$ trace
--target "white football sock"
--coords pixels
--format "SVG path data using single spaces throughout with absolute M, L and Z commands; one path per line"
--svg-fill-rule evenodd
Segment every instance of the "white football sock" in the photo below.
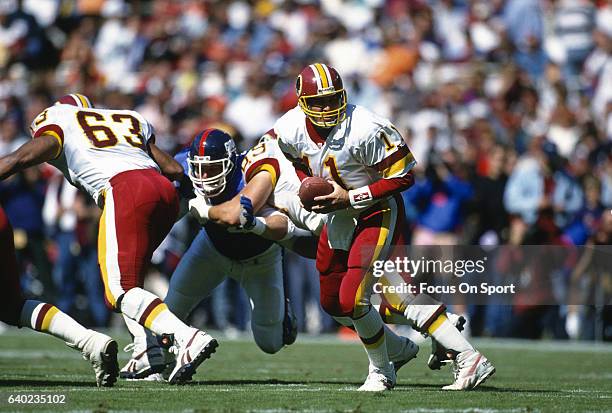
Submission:
M 384 323 L 385 340 L 387 351 L 390 361 L 396 361 L 402 355 L 403 343 L 402 338 L 398 335 L 385 324 Z M 350 317 L 346 317 L 334 316 L 333 318 L 339 323 L 344 326 L 350 328 L 354 326 L 353 321 Z M 373 306 L 375 309 L 379 306 Z M 402 317 L 403 321 L 406 319 Z
M 89 334 L 89 330 L 84 327 L 72 318 L 53 305 L 34 300 L 27 300 L 24 305 L 20 317 L 20 324 L 25 327 L 28 327 L 34 330 L 49 334 L 61 339 L 68 343 L 76 343 Z
M 357 332 L 361 339 L 371 364 L 376 367 L 385 370 L 389 368 L 389 359 L 386 345 L 384 324 L 378 312 L 371 307 L 363 317 L 352 320 Z
M 172 313 L 164 303 L 155 295 L 139 287 L 131 289 L 125 293 L 121 302 L 121 310 L 123 314 L 158 335 L 167 334 L 173 334 L 177 337 L 189 334 L 193 330 Z
M 441 314 L 428 328 L 427 331 L 437 342 L 447 349 L 457 352 L 462 352 L 468 350 L 473 350 L 472 346 L 456 327 L 450 322 L 445 314 Z

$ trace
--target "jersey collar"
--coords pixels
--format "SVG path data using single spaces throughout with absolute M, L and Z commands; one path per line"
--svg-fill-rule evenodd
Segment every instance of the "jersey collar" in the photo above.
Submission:
M 322 147 L 325 143 L 327 138 L 331 134 L 331 130 L 327 137 L 322 137 L 316 129 L 315 127 L 310 120 L 306 117 L 305 116 L 306 130 L 309 137 L 318 147 Z

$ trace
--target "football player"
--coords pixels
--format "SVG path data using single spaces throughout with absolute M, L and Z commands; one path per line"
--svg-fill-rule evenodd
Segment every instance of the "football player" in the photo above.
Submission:
M 318 238 L 328 215 L 308 211 L 303 207 L 297 195 L 301 183 L 294 168 L 281 151 L 273 130 L 269 130 L 260 140 L 259 144 L 249 151 L 241 163 L 247 184 L 241 195 L 240 201 L 243 207 L 240 216 L 252 224 L 246 225 L 241 220 L 240 224 L 252 231 L 265 234 L 268 220 L 253 215 L 258 212 L 258 207 L 266 204 L 284 212 L 290 220 L 288 227 L 298 226 L 296 228 L 306 229 Z M 385 341 L 390 361 L 393 363 L 395 372 L 416 356 L 419 350 L 418 346 L 406 337 L 399 336 L 385 325 Z M 432 338 L 432 351 L 427 364 L 433 370 L 439 369 L 448 358 L 445 349 Z M 385 299 L 382 305 L 374 305 L 386 323 L 409 324 L 405 317 L 393 317 L 389 310 L 391 307 Z M 223 218 L 226 225 L 238 225 L 235 210 L 223 209 L 218 214 Z M 466 320 L 460 316 L 447 312 L 448 317 L 458 330 L 462 331 Z M 305 254 L 303 249 L 297 250 L 293 246 L 300 243 L 285 243 L 281 241 L 281 244 L 308 258 L 316 258 L 309 252 Z M 351 317 L 332 316 L 338 323 L 354 329 Z M 207 205 L 202 208 L 196 197 L 191 204 L 196 207 L 195 215 L 199 217 L 206 212 Z M 304 240 L 309 238 L 291 237 L 290 240 Z M 237 206 L 239 196 L 237 195 L 233 200 Z M 245 192 L 254 199 L 248 198 Z M 391 282 L 383 279 L 382 282 Z M 284 234 L 281 229 L 280 235 Z
M 243 190 L 231 200 L 215 207 L 210 206 L 197 197 L 191 201 L 192 213 L 199 219 L 209 219 L 226 226 L 241 226 L 250 231 L 275 240 L 282 245 L 307 258 L 315 258 L 316 250 L 316 243 L 325 223 L 326 215 L 313 212 L 303 208 L 297 195 L 300 185 L 300 181 L 291 163 L 283 155 L 272 130 L 261 138 L 258 144 L 247 152 L 242 161 L 242 168 L 246 184 Z M 386 344 L 389 356 L 396 371 L 417 355 L 419 347 L 406 337 L 401 337 L 385 326 Z M 262 210 L 270 207 L 283 212 L 287 216 L 276 213 L 273 217 L 279 219 L 271 224 L 270 217 L 254 217 Z M 336 321 L 348 327 L 354 326 L 350 318 L 335 316 Z M 313 253 L 311 243 L 315 248 Z M 270 237 L 271 232 L 276 234 Z
M 4 211 L 0 205 L 0 280 L 4 286 L 0 303 L 0 320 L 8 324 L 19 327 L 27 327 L 37 331 L 52 335 L 66 342 L 67 345 L 82 352 L 83 357 L 91 362 L 96 376 L 96 382 L 98 386 L 111 387 L 115 383 L 118 374 L 117 351 L 117 342 L 110 337 L 84 327 L 53 305 L 35 300 L 25 300 L 20 286 L 19 275 L 14 245 L 14 236 L 12 228 Z
M 283 241 L 296 232 L 295 228 L 288 230 L 288 219 L 270 207 L 262 208 L 258 203 L 259 217 L 265 217 L 267 230 L 258 234 L 239 231 L 240 196 L 236 196 L 243 190 L 252 196 L 253 187 L 246 188 L 241 166 L 246 154 L 238 154 L 234 141 L 228 134 L 218 129 L 206 129 L 195 137 L 190 147 L 176 155 L 176 159 L 184 166 L 186 176 L 181 181 L 180 192 L 184 198 L 192 198 L 191 209 L 201 211 L 196 215 L 203 226 L 180 261 L 171 278 L 169 289 L 165 301 L 169 308 L 182 319 L 186 319 L 194 307 L 228 276 L 237 280 L 249 296 L 252 307 L 251 327 L 256 344 L 265 352 L 271 354 L 278 352 L 283 346 L 292 344 L 296 340 L 297 328 L 284 288 L 281 247 L 272 240 Z M 135 346 L 132 358 L 121 372 L 123 378 L 140 378 L 162 369 L 168 360 L 160 354 L 164 352 L 155 343 L 155 338 L 150 336 L 146 338 L 135 338 Z
M 396 379 L 394 369 L 390 366 L 381 315 L 369 304 L 374 280 L 371 266 L 374 261 L 387 259 L 401 253 L 399 246 L 403 245 L 404 212 L 400 192 L 410 188 L 414 179 L 411 170 L 416 162 L 400 134 L 392 124 L 363 107 L 349 104 L 341 77 L 335 69 L 325 64 L 315 63 L 304 68 L 297 78 L 296 85 L 298 105 L 280 118 L 274 125 L 274 132 L 286 157 L 293 162 L 301 179 L 311 175 L 328 179 L 335 189 L 331 194 L 315 198 L 313 211 L 329 215 L 321 235 L 316 258 L 321 284 L 321 305 L 331 315 L 350 317 L 365 347 L 370 363 L 369 375 L 360 391 L 383 391 L 393 388 Z M 448 319 L 443 304 L 426 295 L 405 298 L 399 301 L 391 300 L 389 317 L 406 319 L 418 330 L 431 336 L 454 356 L 455 382 L 444 388 L 454 390 L 474 388 L 495 372 L 494 368 L 488 360 L 473 348 Z
M 179 383 L 190 379 L 198 365 L 215 351 L 217 343 L 211 336 L 187 325 L 174 315 L 158 297 L 142 288 L 145 272 L 153 252 L 170 230 L 178 214 L 178 197 L 170 179 L 182 176 L 183 170 L 180 164 L 155 146 L 152 126 L 137 112 L 126 110 L 96 109 L 87 97 L 79 94 L 71 94 L 61 98 L 52 106 L 41 112 L 33 121 L 30 128 L 33 139 L 0 160 L 0 180 L 26 168 L 46 161 L 59 169 L 71 183 L 87 192 L 103 210 L 99 225 L 98 256 L 105 292 L 105 299 L 110 308 L 122 314 L 131 333 L 140 336 L 145 327 L 160 336 L 167 337 L 173 344 L 172 348 L 178 353 L 177 362 L 169 377 L 170 383 Z

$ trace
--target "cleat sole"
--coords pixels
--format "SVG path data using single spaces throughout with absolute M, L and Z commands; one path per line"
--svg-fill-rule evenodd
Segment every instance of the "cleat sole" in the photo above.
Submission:
M 99 385 L 103 387 L 112 387 L 115 383 L 119 374 L 119 367 L 117 358 L 118 352 L 118 345 L 115 340 L 111 340 L 105 347 L 103 352 L 100 354 L 103 361 L 104 367 L 105 372 L 101 380 Z
M 494 374 L 496 371 L 495 367 L 491 366 L 490 369 L 485 372 L 474 385 L 472 388 L 472 390 L 479 386 L 479 385 L 483 383 L 489 378 L 494 375 Z
M 174 376 L 169 382 L 171 384 L 183 384 L 187 382 L 192 380 L 192 377 L 195 373 L 198 366 L 203 362 L 211 357 L 211 355 L 215 353 L 218 346 L 217 340 L 213 338 L 196 357 L 195 359 L 181 367 Z
M 143 379 L 153 374 L 159 373 L 163 372 L 167 365 L 157 365 L 147 369 L 140 372 L 132 372 L 120 371 L 119 377 L 123 379 L 134 380 L 138 380 Z

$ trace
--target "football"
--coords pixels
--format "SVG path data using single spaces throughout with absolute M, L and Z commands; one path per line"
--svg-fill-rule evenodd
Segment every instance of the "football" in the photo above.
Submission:
M 323 178 L 319 177 L 308 177 L 302 181 L 298 194 L 301 201 L 306 210 L 310 211 L 315 202 L 314 203 L 314 198 L 318 196 L 327 195 L 334 191 L 334 187 Z

